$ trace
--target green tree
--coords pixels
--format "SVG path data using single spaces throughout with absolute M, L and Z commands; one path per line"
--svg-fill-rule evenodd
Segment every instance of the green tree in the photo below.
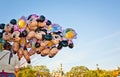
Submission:
M 40 65 L 42 66 L 36 66 L 32 67 L 30 64 L 29 66 L 21 68 L 18 74 L 18 77 L 35 77 L 39 76 L 44 77 L 49 77 L 50 75 L 49 70 L 46 66 Z
M 23 68 L 19 71 L 18 76 L 19 77 L 35 77 L 37 75 L 35 73 L 37 72 L 35 71 L 30 68 Z
M 105 70 L 100 70 L 102 69 L 96 70 L 91 70 L 84 66 L 74 66 L 76 67 L 72 67 L 72 69 L 68 72 L 66 73 L 65 77 L 115 77 L 113 75 L 113 71 Z
M 50 76 L 50 72 L 48 68 L 46 66 L 42 65 L 40 66 L 35 66 L 34 65 L 33 70 L 37 71 L 37 75 L 48 77 Z
M 92 70 L 87 70 L 89 71 L 86 71 L 85 77 L 98 77 L 98 75 L 96 71 Z
M 77 67 L 72 67 L 72 69 L 68 72 L 66 74 L 67 77 L 80 77 L 85 76 L 86 73 L 89 69 L 87 67 L 83 66 L 75 66 Z

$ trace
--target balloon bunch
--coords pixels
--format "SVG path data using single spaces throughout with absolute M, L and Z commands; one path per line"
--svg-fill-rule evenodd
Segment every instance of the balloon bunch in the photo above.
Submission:
M 44 56 L 48 55 L 50 59 L 51 58 L 54 57 L 58 52 L 60 50 L 64 47 L 74 48 L 73 47 L 73 39 L 75 39 L 77 34 L 76 33 L 72 28 L 69 28 L 62 30 L 62 27 L 60 25 L 56 24 L 54 24 L 44 16 L 43 15 L 39 16 L 35 14 L 32 14 L 27 17 L 23 16 L 17 20 L 13 19 L 7 24 L 0 24 L 0 28 L 2 31 L 0 33 L 0 38 L 8 42 L 13 42 L 12 47 L 12 49 L 13 53 L 17 54 L 19 59 L 19 60 L 23 57 L 25 58 L 28 63 L 30 63 L 31 62 L 30 57 L 31 56 L 36 53 L 39 54 L 44 57 Z M 30 49 L 29 51 L 27 50 Z

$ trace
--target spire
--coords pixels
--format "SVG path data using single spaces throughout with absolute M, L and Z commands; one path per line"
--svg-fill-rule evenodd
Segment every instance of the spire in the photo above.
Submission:
M 62 64 L 60 64 L 60 71 L 62 71 Z

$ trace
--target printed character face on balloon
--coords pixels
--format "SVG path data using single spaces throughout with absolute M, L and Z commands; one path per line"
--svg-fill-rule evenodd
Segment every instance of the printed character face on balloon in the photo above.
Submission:
M 5 25 L 4 30 L 5 32 L 3 34 L 3 39 L 7 41 L 12 41 L 11 34 L 13 33 L 14 29 L 13 30 L 14 26 L 15 24 L 16 26 L 17 21 L 14 19 L 12 19 L 9 24 Z
M 52 37 L 52 41 L 54 44 L 58 44 L 62 39 L 62 34 L 61 36 L 62 31 L 62 27 L 60 25 L 56 24 L 53 24 L 47 27 L 48 31 L 48 33 L 51 33 Z
M 6 25 L 4 29 L 5 31 L 5 32 L 9 33 L 13 33 L 13 28 L 15 24 L 16 26 L 17 22 L 15 19 L 12 19 L 9 24 Z
M 2 38 L 6 41 L 11 41 L 11 33 L 4 32 Z
M 37 22 L 38 16 L 35 14 L 33 14 L 29 16 L 28 19 L 28 28 L 33 31 L 36 29 L 37 29 L 38 23 Z
M 43 28 L 39 27 L 34 31 L 36 32 L 35 37 L 40 40 L 42 40 L 45 35 L 47 34 L 47 30 L 45 29 L 41 29 Z
M 62 41 L 62 37 L 61 34 L 60 36 L 61 32 L 53 32 L 52 35 L 52 42 L 55 44 L 59 44 L 60 41 Z
M 7 24 L 4 29 L 5 31 L 5 32 L 9 33 L 11 30 L 11 26 L 8 25 L 10 24 Z
M 12 38 L 15 42 L 19 42 L 21 38 L 20 37 L 20 32 L 18 26 L 16 26 L 18 25 L 14 26 L 14 33 L 13 31 L 11 38 L 12 36 Z
M 72 40 L 77 38 L 77 33 L 75 32 L 76 31 L 71 28 L 68 28 L 63 31 L 63 35 L 65 40 L 68 40 L 68 44 L 69 48 L 73 48 L 74 45 L 73 44 Z M 64 40 L 63 39 L 63 41 L 64 41 Z
M 18 31 L 14 31 L 12 35 L 13 40 L 17 42 L 20 41 L 20 32 Z
M 43 28 L 39 27 L 34 31 L 36 32 L 35 37 L 40 40 L 45 40 L 49 41 L 52 40 L 52 35 L 49 33 L 47 33 L 47 30 Z
M 13 25 L 9 24 L 7 24 L 4 29 L 5 31 L 5 32 L 9 33 L 13 33 Z
M 21 38 L 20 37 L 20 32 L 18 26 L 16 26 L 18 25 L 14 26 L 14 31 L 11 36 L 11 38 L 12 38 L 14 42 L 12 47 L 13 51 L 14 54 L 18 53 L 19 47 L 19 42 Z

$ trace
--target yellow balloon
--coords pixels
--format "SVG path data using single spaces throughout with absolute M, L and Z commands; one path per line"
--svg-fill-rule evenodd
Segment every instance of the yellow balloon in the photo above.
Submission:
M 50 26 L 48 26 L 48 30 L 51 30 L 53 28 Z
M 24 44 L 25 46 L 26 42 L 26 39 L 25 38 L 21 38 L 20 41 L 20 45 Z
M 52 43 L 54 42 L 50 41 L 47 46 L 52 46 L 54 44 Z
M 70 32 L 67 32 L 65 36 L 67 39 L 71 39 L 74 38 L 74 32 L 72 31 L 68 31 Z
M 25 24 L 26 24 L 24 20 L 19 20 L 18 24 L 19 26 L 19 28 L 24 28 Z

